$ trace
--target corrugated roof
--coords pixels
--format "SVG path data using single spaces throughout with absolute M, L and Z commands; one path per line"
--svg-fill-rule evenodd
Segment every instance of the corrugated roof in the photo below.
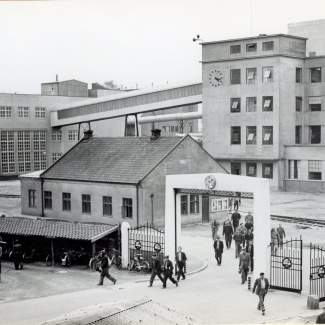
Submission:
M 6 217 L 4 218 L 0 218 L 0 233 L 5 234 L 29 236 L 38 236 L 54 238 L 62 238 L 78 240 L 90 240 L 93 238 L 102 234 L 107 234 L 113 231 L 117 228 L 117 225 L 97 224 L 74 222 L 70 222 L 51 220 L 28 219 L 11 217 Z
M 150 140 L 150 137 L 99 138 L 93 137 L 89 139 L 81 141 L 65 155 L 42 174 L 42 178 L 49 179 L 86 181 L 97 182 L 123 183 L 136 184 L 140 181 L 170 153 L 184 138 L 170 137 L 160 137 L 155 140 Z

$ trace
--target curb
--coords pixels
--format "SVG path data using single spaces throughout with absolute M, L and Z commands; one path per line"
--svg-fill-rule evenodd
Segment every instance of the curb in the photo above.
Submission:
M 196 270 L 192 271 L 188 273 L 186 273 L 187 276 L 190 275 L 201 272 L 202 271 L 208 267 L 208 261 L 206 258 L 204 261 L 203 259 L 204 265 L 202 267 Z M 136 280 L 135 283 L 147 282 L 149 280 L 147 279 L 138 279 L 140 280 Z M 156 279 L 153 281 L 157 281 L 159 279 Z M 201 257 L 200 260 L 202 260 Z

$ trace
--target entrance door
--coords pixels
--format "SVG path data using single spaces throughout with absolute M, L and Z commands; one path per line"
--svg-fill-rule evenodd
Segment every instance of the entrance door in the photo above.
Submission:
M 209 221 L 209 196 L 205 195 L 203 195 L 202 198 L 202 222 L 208 223 Z

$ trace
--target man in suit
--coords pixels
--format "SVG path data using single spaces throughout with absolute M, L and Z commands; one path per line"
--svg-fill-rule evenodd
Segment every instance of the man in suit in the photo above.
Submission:
M 232 213 L 231 219 L 233 223 L 233 227 L 235 232 L 236 230 L 239 225 L 239 221 L 241 218 L 240 212 L 239 214 L 236 210 L 233 214 Z
M 179 281 L 181 274 L 184 281 L 185 279 L 184 269 L 187 258 L 185 253 L 183 252 L 182 251 L 182 247 L 180 246 L 178 247 L 178 251 L 176 254 L 176 258 L 177 276 L 177 281 Z
M 219 228 L 219 224 L 220 225 L 218 221 L 215 218 L 211 223 L 212 235 L 212 239 L 214 240 Z
M 173 274 L 173 263 L 169 260 L 169 256 L 168 255 L 164 257 L 164 272 L 163 285 L 162 289 L 166 289 L 166 285 L 167 279 L 168 279 L 178 287 L 178 282 L 174 280 L 172 276 Z
M 213 247 L 214 247 L 215 253 L 215 257 L 217 261 L 219 267 L 220 265 L 221 267 L 222 258 L 223 248 L 224 246 L 223 241 L 220 240 L 220 236 L 217 235 L 216 239 L 215 239 Z
M 247 245 L 246 246 L 246 252 L 249 253 L 251 261 L 250 264 L 250 273 L 252 273 L 254 269 L 254 248 L 253 241 L 249 241 Z
M 264 300 L 266 294 L 267 294 L 269 287 L 269 283 L 267 278 L 264 278 L 264 272 L 260 273 L 260 278 L 256 279 L 252 291 L 254 295 L 255 290 L 256 288 L 256 293 L 259 297 L 259 301 L 257 309 L 260 310 L 262 310 L 262 315 L 265 315 L 265 311 Z
M 241 274 L 242 282 L 241 284 L 244 284 L 247 280 L 247 275 L 249 270 L 251 259 L 249 253 L 247 253 L 245 249 L 242 246 L 242 252 L 239 257 L 239 269 Z
M 152 273 L 151 275 L 149 287 L 152 287 L 153 282 L 156 276 L 156 274 L 163 283 L 164 283 L 164 280 L 161 275 L 162 270 L 161 269 L 161 263 L 159 259 L 158 259 L 156 254 L 153 254 L 152 257 L 152 262 L 153 260 L 152 267 Z
M 237 229 L 234 234 L 233 238 L 235 242 L 235 255 L 236 259 L 240 254 L 242 241 L 242 236 L 239 230 Z
M 233 228 L 231 223 L 230 218 L 227 218 L 223 225 L 223 235 L 225 236 L 225 240 L 227 249 L 231 248 L 232 237 L 233 233 Z

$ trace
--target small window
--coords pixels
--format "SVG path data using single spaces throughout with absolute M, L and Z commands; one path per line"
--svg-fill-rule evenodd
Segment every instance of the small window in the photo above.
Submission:
M 90 214 L 91 212 L 91 196 L 89 195 L 82 194 L 82 213 Z
M 188 130 L 189 133 L 192 133 L 193 131 L 193 126 L 191 125 L 189 125 Z
M 274 50 L 274 43 L 273 41 L 269 41 L 267 42 L 262 42 L 262 51 L 269 51 Z
M 78 131 L 76 130 L 69 130 L 68 133 L 68 140 L 71 141 L 78 141 Z
M 296 83 L 302 83 L 302 68 L 296 68 Z
M 123 198 L 122 203 L 122 217 L 125 218 L 132 218 L 133 216 L 133 203 L 131 198 Z
M 302 112 L 302 97 L 296 97 L 296 112 Z
M 230 71 L 230 84 L 234 85 L 235 84 L 240 84 L 241 82 L 241 70 L 239 69 L 233 69 L 231 70 Z
M 35 118 L 44 119 L 45 119 L 46 115 L 45 107 L 35 107 Z
M 230 109 L 231 113 L 236 113 L 240 112 L 241 100 L 240 98 L 231 98 L 230 103 Z
M 256 52 L 257 50 L 257 43 L 253 43 L 249 44 L 246 44 L 246 52 Z
M 315 96 L 313 97 L 309 97 L 309 107 L 310 111 L 321 111 L 321 97 L 317 97 Z
M 175 132 L 179 132 L 179 130 L 178 126 L 175 126 Z
M 181 214 L 183 215 L 187 215 L 188 213 L 188 196 L 186 195 L 181 195 Z
M 313 83 L 320 83 L 321 81 L 321 68 L 319 67 L 315 68 L 311 68 L 310 71 L 310 82 Z
M 239 162 L 234 162 L 236 163 L 231 163 L 231 174 L 236 175 L 241 175 L 241 163 Z
M 273 177 L 273 164 L 266 163 L 264 164 L 263 162 L 262 167 L 262 176 L 263 178 L 267 178 L 272 179 Z
M 273 126 L 263 126 L 262 129 L 262 135 L 263 139 L 262 144 L 265 145 L 273 145 Z
M 300 171 L 301 161 L 299 160 L 290 160 L 288 161 L 289 165 L 289 179 L 300 179 Z
M 257 164 L 255 163 L 246 163 L 246 175 L 252 177 L 256 177 L 257 175 Z
M 262 111 L 265 112 L 273 111 L 273 96 L 263 96 L 262 101 L 263 104 Z
M 12 107 L 2 106 L 0 108 L 0 118 L 12 118 Z
M 230 46 L 230 54 L 234 54 L 241 53 L 241 45 L 232 45 L 234 46 Z
M 29 118 L 29 107 L 18 107 L 18 118 Z
M 256 97 L 247 97 L 246 100 L 246 111 L 249 112 L 256 112 L 257 102 L 257 101 Z
M 166 132 L 166 126 L 162 126 L 162 132 Z
M 52 153 L 52 161 L 53 163 L 59 159 L 62 155 L 62 153 Z
M 52 192 L 50 191 L 44 191 L 44 208 L 47 209 L 52 209 Z
M 308 164 L 309 178 L 311 180 L 322 180 L 322 161 L 318 160 L 310 160 L 309 162 L 308 160 Z
M 112 197 L 108 196 L 103 196 L 103 215 L 106 216 L 112 216 Z
M 199 195 L 190 195 L 190 213 L 199 213 Z
M 255 145 L 256 143 L 256 126 L 247 126 L 246 131 L 246 144 L 249 145 Z
M 235 144 L 236 145 L 241 144 L 241 127 L 239 126 L 234 126 L 236 127 L 231 127 L 231 144 Z
M 309 126 L 309 143 L 312 144 L 320 144 L 321 142 L 321 126 Z
M 246 83 L 249 84 L 255 84 L 256 82 L 257 69 L 255 68 L 247 68 L 246 71 Z
M 166 126 L 166 132 L 170 132 L 170 126 Z
M 295 144 L 302 144 L 302 126 L 296 126 L 295 129 Z
M 55 131 L 52 130 L 52 141 L 62 141 L 62 132 L 61 130 Z
M 170 128 L 171 132 L 174 132 L 174 126 L 171 126 Z
M 262 68 L 263 78 L 263 83 L 273 82 L 273 67 L 264 67 Z
M 71 193 L 62 193 L 62 210 L 65 211 L 71 211 Z
M 36 190 L 29 190 L 29 207 L 35 208 L 36 206 Z

